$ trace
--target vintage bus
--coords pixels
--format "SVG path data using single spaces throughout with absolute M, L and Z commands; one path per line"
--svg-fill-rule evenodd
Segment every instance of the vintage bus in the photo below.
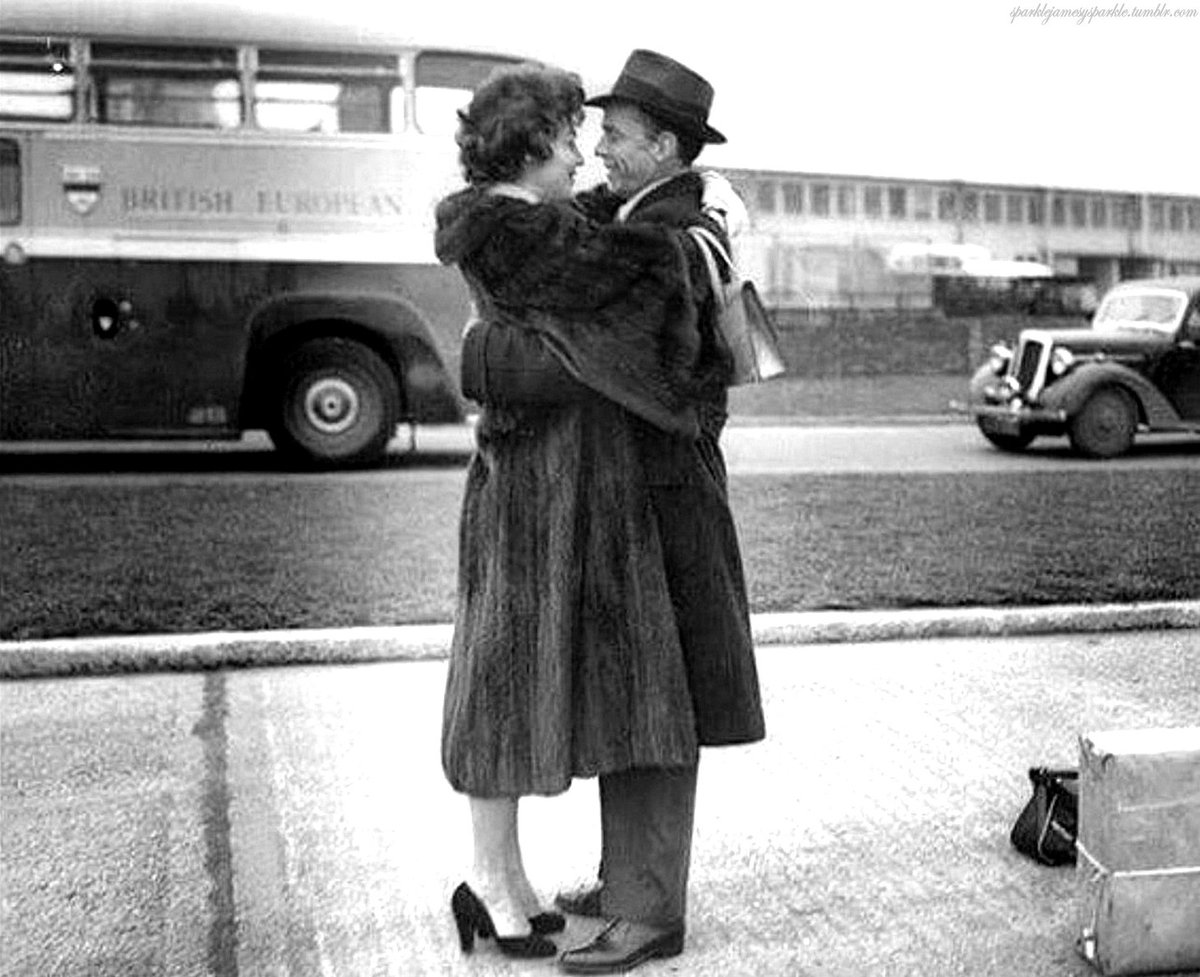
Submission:
M 250 428 L 268 431 L 276 448 L 303 465 L 336 466 L 377 462 L 400 423 L 461 421 L 464 407 L 457 389 L 458 343 L 470 306 L 456 272 L 437 265 L 432 244 L 434 203 L 460 183 L 453 134 L 456 108 L 494 67 L 517 59 L 502 53 L 421 46 L 375 32 L 275 16 L 212 20 L 181 2 L 82 4 L 51 0 L 4 0 L 0 21 L 0 439 L 236 438 Z

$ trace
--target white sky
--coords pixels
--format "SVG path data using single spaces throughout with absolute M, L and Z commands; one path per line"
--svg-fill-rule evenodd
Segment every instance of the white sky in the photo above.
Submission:
M 590 90 L 612 83 L 631 48 L 648 46 L 683 61 L 711 80 L 717 93 L 710 121 L 729 138 L 729 146 L 706 150 L 702 163 L 822 172 L 1068 186 L 1200 195 L 1200 19 L 1169 16 L 1190 7 L 1200 12 L 1200 0 L 908 0 L 825 0 L 609 0 L 583 4 L 554 0 L 202 0 L 224 16 L 243 17 L 254 9 L 298 11 L 352 25 L 365 35 L 377 30 L 470 47 L 480 44 L 550 61 L 581 73 Z M 1159 9 L 1158 17 L 1099 17 L 1082 24 L 1075 15 L 1045 19 L 1045 10 Z M 72 0 L 77 3 L 129 7 L 163 0 Z M 1012 19 L 1016 6 L 1043 15 Z
M 411 3 L 344 0 L 337 5 L 346 17 L 386 18 L 390 9 L 405 23 L 524 51 L 575 70 L 599 84 L 609 84 L 634 46 L 656 49 L 688 64 L 712 81 L 717 94 L 710 121 L 730 139 L 728 148 L 708 150 L 703 161 L 786 169 L 1077 186 L 1128 191 L 1200 193 L 1200 17 L 1100 18 L 1081 24 L 1073 17 L 1011 19 L 1016 0 L 916 0 L 892 2 L 739 0 L 620 0 L 576 5 L 563 0 L 505 3 L 475 0 Z M 1120 7 L 1122 0 L 1063 0 L 1041 6 L 1065 10 Z M 1200 7 L 1200 0 L 1161 0 L 1165 13 Z M 1126 9 L 1159 7 L 1160 0 L 1123 0 Z

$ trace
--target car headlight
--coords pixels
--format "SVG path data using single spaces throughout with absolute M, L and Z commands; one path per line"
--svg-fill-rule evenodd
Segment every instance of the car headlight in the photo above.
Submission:
M 1012 357 L 1012 349 L 1001 343 L 997 343 L 991 347 L 989 353 L 988 366 L 990 370 L 998 375 L 1004 373 L 1007 369 Z
M 1052 352 L 1049 365 L 1050 372 L 1056 376 L 1061 376 L 1068 372 L 1075 362 L 1075 358 L 1069 349 L 1062 347 L 1056 347 Z

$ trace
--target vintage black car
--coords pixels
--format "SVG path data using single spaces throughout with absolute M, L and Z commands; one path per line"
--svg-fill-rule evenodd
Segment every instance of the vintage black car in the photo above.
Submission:
M 1127 452 L 1138 431 L 1200 431 L 1200 276 L 1130 280 L 1116 285 L 1104 296 L 1088 329 L 1024 329 L 1014 350 L 1003 344 L 993 347 L 988 362 L 973 375 L 967 409 L 987 439 L 1002 450 L 1022 451 L 1039 435 L 1067 435 L 1074 450 L 1087 457 L 1108 458 Z

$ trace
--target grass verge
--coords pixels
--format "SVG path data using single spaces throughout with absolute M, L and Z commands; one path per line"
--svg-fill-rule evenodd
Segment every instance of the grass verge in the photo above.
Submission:
M 0 640 L 64 636 L 395 624 L 450 620 L 454 608 L 458 512 L 463 472 L 454 470 L 419 471 L 401 481 L 381 472 L 351 479 L 284 479 L 246 485 L 207 476 L 181 483 L 148 477 L 116 483 L 0 487 L 8 559 L 0 565 Z M 738 476 L 730 482 L 753 610 L 878 609 L 926 606 L 994 606 L 1200 598 L 1200 513 L 1195 504 L 1195 473 L 1111 468 L 1101 477 L 1084 470 L 1006 474 L 871 474 Z

